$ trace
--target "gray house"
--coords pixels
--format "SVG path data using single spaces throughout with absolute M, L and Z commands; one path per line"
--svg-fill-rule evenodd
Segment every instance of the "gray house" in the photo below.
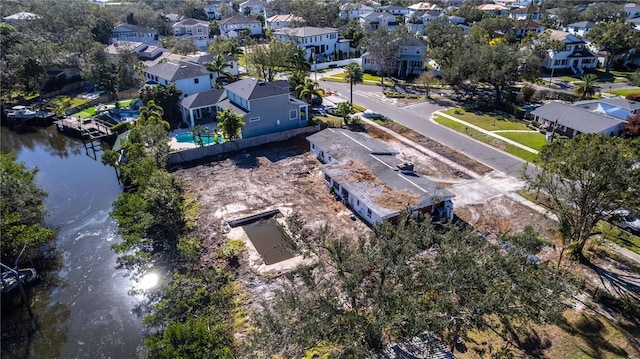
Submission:
M 114 27 L 111 33 L 111 43 L 119 41 L 141 42 L 146 44 L 155 45 L 159 44 L 157 31 L 155 29 L 147 28 L 135 25 L 122 23 Z
M 287 81 L 265 82 L 259 79 L 251 78 L 242 80 L 226 85 L 224 89 L 201 92 L 185 97 L 181 102 L 183 121 L 193 127 L 196 122 L 206 122 L 215 121 L 216 112 L 226 109 L 231 109 L 234 113 L 242 115 L 245 123 L 242 132 L 242 138 L 248 138 L 307 126 L 309 116 L 308 103 L 291 97 Z
M 413 216 L 420 214 L 431 215 L 442 218 L 453 219 L 453 194 L 430 180 L 413 171 L 413 165 L 405 163 L 396 157 L 398 153 L 379 141 L 363 133 L 346 130 L 329 128 L 307 137 L 310 144 L 310 151 L 325 165 L 321 166 L 324 183 L 335 191 L 336 195 L 368 223 L 374 225 L 382 221 L 396 222 L 403 211 L 410 207 Z
M 587 133 L 604 134 L 610 136 L 615 136 L 620 134 L 623 129 L 624 120 L 599 112 L 591 105 L 577 103 L 575 104 L 567 104 L 559 102 L 552 102 L 539 107 L 530 113 L 541 126 L 561 135 L 569 137 L 574 137 L 581 133 Z

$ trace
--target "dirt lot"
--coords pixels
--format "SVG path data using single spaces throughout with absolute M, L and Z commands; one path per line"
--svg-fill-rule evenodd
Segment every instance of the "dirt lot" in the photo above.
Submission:
M 290 208 L 301 213 L 308 226 L 312 228 L 328 223 L 339 233 L 351 237 L 367 233 L 371 230 L 359 220 L 350 220 L 351 211 L 333 197 L 321 179 L 320 162 L 308 152 L 309 146 L 305 138 L 299 137 L 284 143 L 278 143 L 196 163 L 174 170 L 177 177 L 185 181 L 187 192 L 196 198 L 200 206 L 196 229 L 204 240 L 203 244 L 205 254 L 199 266 L 207 267 L 215 265 L 218 249 L 227 241 L 225 235 L 229 230 L 228 221 L 282 207 Z M 554 240 L 555 223 L 544 215 L 524 205 L 514 192 L 520 183 L 497 172 L 489 172 L 481 167 L 472 168 L 485 176 L 481 178 L 471 178 L 464 173 L 399 142 L 382 132 L 374 132 L 373 136 L 385 141 L 388 145 L 399 151 L 401 159 L 414 163 L 416 170 L 456 194 L 454 213 L 490 239 L 495 239 L 502 233 L 519 231 L 526 225 L 530 224 L 547 238 Z M 591 268 L 569 260 L 564 261 L 571 271 L 585 282 L 587 290 L 583 295 L 588 297 L 596 288 L 613 291 L 608 276 L 618 278 L 636 277 L 637 266 L 604 258 L 593 258 Z M 278 275 L 259 275 L 249 264 L 247 254 L 242 254 L 236 277 L 246 293 L 242 298 L 245 304 L 256 309 L 255 304 L 263 299 L 269 299 L 280 286 Z M 540 254 L 543 260 L 554 263 L 558 255 L 558 248 L 547 247 Z M 613 283 L 617 287 L 638 288 L 638 282 Z M 576 301 L 576 310 L 581 312 L 580 301 Z M 636 349 L 628 348 L 629 353 L 637 354 Z M 457 155 L 445 156 L 455 159 Z M 614 323 L 618 320 L 608 316 Z M 627 332 L 634 333 L 637 328 Z

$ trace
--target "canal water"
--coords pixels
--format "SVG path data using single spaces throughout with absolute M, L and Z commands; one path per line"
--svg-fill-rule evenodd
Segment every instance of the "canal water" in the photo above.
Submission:
M 59 264 L 47 274 L 45 280 L 30 290 L 30 300 L 37 328 L 31 335 L 12 339 L 9 346 L 3 345 L 2 358 L 134 358 L 143 343 L 144 329 L 138 316 L 131 311 L 143 298 L 128 295 L 128 291 L 136 284 L 128 277 L 126 269 L 117 269 L 117 257 L 109 246 L 120 240 L 115 222 L 109 217 L 113 202 L 121 191 L 113 168 L 102 164 L 99 159 L 100 152 L 95 160 L 88 156 L 82 142 L 57 133 L 54 127 L 45 129 L 39 128 L 18 132 L 2 127 L 0 141 L 1 151 L 16 151 L 18 161 L 39 169 L 35 181 L 50 195 L 45 199 L 48 212 L 47 225 L 58 228 L 55 257 Z M 28 316 L 25 311 L 14 310 L 9 314 L 3 311 L 3 332 L 6 324 L 14 320 L 17 332 Z

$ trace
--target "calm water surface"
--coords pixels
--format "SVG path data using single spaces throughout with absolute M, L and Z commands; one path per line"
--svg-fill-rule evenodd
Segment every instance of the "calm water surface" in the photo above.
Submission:
M 0 143 L 3 152 L 16 151 L 18 161 L 25 162 L 28 167 L 39 167 L 36 182 L 50 194 L 46 200 L 48 210 L 47 225 L 59 228 L 56 241 L 60 262 L 60 268 L 47 274 L 46 281 L 31 289 L 30 299 L 38 328 L 32 336 L 25 338 L 20 345 L 15 345 L 2 353 L 2 358 L 132 358 L 143 343 L 144 329 L 138 317 L 132 310 L 142 299 L 128 295 L 128 291 L 135 283 L 127 277 L 128 272 L 123 269 L 117 269 L 116 256 L 109 246 L 120 240 L 116 225 L 108 214 L 112 208 L 112 203 L 121 191 L 113 168 L 100 162 L 89 157 L 81 141 L 58 134 L 53 127 L 46 129 L 34 129 L 21 133 L 2 127 Z M 3 317 L 3 321 L 12 319 Z

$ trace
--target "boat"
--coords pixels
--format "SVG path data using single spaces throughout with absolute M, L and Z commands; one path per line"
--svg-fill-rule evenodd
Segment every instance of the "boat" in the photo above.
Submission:
M 2 293 L 7 293 L 18 287 L 18 282 L 16 278 L 16 274 L 12 271 L 6 271 L 2 273 L 0 285 Z M 36 270 L 33 268 L 26 268 L 17 270 L 18 276 L 23 285 L 31 284 L 35 281 L 37 277 Z
M 8 119 L 13 120 L 25 120 L 30 119 L 36 116 L 36 111 L 34 111 L 25 106 L 19 105 L 12 107 L 12 108 L 7 114 Z

